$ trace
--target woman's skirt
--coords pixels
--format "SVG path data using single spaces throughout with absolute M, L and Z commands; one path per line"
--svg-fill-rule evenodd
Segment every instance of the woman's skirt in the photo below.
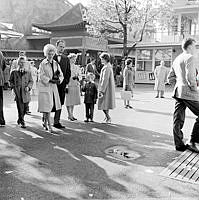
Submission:
M 68 89 L 68 93 L 66 94 L 65 101 L 66 106 L 79 105 L 80 103 L 80 87 L 79 85 L 77 86 L 69 86 Z

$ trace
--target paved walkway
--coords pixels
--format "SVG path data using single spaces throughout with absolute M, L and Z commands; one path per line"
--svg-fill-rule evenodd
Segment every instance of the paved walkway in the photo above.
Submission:
M 33 97 L 30 107 L 32 112 L 26 119 L 28 128 L 24 130 L 16 125 L 17 115 L 15 103 L 9 90 L 4 93 L 5 98 L 5 117 L 7 126 L 0 129 L 0 186 L 0 200 L 16 200 L 20 199 L 29 200 L 50 200 L 99 199 L 181 199 L 198 199 L 199 194 L 197 185 L 166 178 L 159 175 L 161 171 L 171 163 L 181 153 L 174 151 L 172 132 L 172 115 L 174 104 L 171 98 L 171 89 L 167 88 L 166 99 L 155 99 L 155 93 L 150 85 L 137 85 L 135 89 L 132 105 L 135 109 L 125 109 L 119 93 L 120 88 L 117 88 L 116 99 L 117 108 L 111 112 L 113 123 L 109 125 L 100 123 L 104 117 L 102 112 L 95 110 L 95 119 L 96 123 L 84 123 L 84 105 L 75 106 L 75 116 L 79 120 L 75 122 L 66 121 L 67 117 L 66 108 L 63 106 L 62 119 L 62 123 L 67 127 L 62 131 L 56 129 L 57 134 L 50 134 L 45 132 L 41 126 L 41 114 L 37 112 L 37 96 Z M 117 158 L 113 158 L 105 153 L 106 149 L 117 145 L 121 146 L 136 153 L 139 156 L 133 160 L 128 160 L 123 161 Z M 186 140 L 192 128 L 195 118 L 188 110 L 184 130 Z

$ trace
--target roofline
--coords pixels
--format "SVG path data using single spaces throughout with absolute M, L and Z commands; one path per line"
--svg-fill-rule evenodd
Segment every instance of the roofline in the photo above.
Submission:
M 166 47 L 177 46 L 181 46 L 181 43 L 149 43 L 141 44 L 142 43 L 138 44 L 134 47 L 137 48 L 153 47 Z M 123 44 L 110 44 L 112 45 L 108 45 L 108 48 L 123 48 Z M 127 49 L 128 48 L 132 47 L 134 43 L 128 43 L 127 45 Z
M 69 24 L 66 26 L 62 25 L 56 26 L 50 26 L 46 27 L 41 25 L 43 24 L 38 25 L 40 24 L 32 24 L 32 26 L 36 27 L 43 30 L 51 31 L 52 33 L 52 31 L 61 30 L 68 30 L 72 28 L 76 28 L 74 27 L 80 25 L 84 25 L 83 23 L 85 22 L 78 22 L 80 23 L 73 24 Z M 83 26 L 81 27 L 84 28 Z
M 174 7 L 174 10 L 183 9 L 188 9 L 195 8 L 199 8 L 199 4 L 196 4 L 192 5 L 188 5 L 176 7 Z
M 14 52 L 18 52 L 22 51 L 29 52 L 39 53 L 43 53 L 43 51 L 41 50 L 33 50 L 19 49 L 14 49 L 16 50 L 12 49 L 1 49 L 0 47 L 0 51 Z
M 73 9 L 75 8 L 73 7 L 78 7 L 79 6 L 85 8 L 86 8 L 83 4 L 79 3 L 78 3 L 74 5 L 72 5 L 74 6 L 68 10 L 68 11 L 58 18 L 52 22 L 51 22 L 47 24 L 40 24 L 34 23 L 31 25 L 41 29 L 46 30 L 53 31 L 51 30 L 59 28 L 63 27 L 67 27 L 62 25 L 58 26 L 51 26 L 51 24 L 57 21 L 72 10 Z M 67 28 L 69 27 L 70 29 L 70 26 L 80 25 L 85 22 L 83 21 L 81 21 L 75 24 L 69 24 L 68 23 Z
M 50 39 L 51 38 L 50 35 L 29 35 L 31 36 L 26 36 L 26 39 L 30 40 L 41 39 Z

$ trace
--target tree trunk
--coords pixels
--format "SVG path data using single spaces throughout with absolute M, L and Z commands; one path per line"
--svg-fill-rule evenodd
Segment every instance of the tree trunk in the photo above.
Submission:
M 127 26 L 125 23 L 123 26 L 123 58 L 127 57 L 128 56 L 127 49 Z

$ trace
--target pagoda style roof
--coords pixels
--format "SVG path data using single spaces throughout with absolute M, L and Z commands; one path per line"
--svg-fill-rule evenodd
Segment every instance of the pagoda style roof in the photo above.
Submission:
M 65 30 L 70 29 L 76 27 L 83 27 L 84 23 L 83 16 L 83 11 L 84 13 L 86 9 L 85 8 L 81 3 L 79 3 L 73 7 L 63 15 L 61 17 L 54 21 L 48 24 L 35 24 L 34 22 L 33 26 L 37 27 L 37 28 L 49 31 L 61 30 Z

